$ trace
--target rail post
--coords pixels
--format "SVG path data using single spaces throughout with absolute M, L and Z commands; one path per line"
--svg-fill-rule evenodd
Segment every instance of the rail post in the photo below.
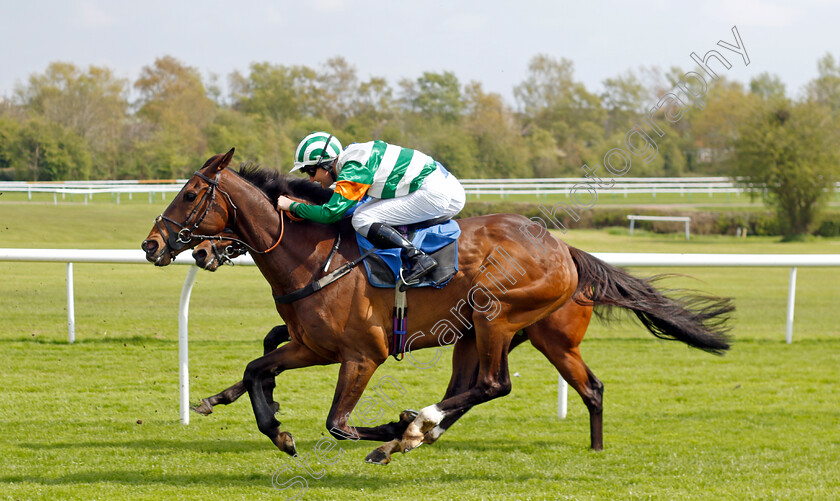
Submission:
M 196 265 L 191 265 L 184 282 L 181 295 L 179 309 L 179 378 L 180 400 L 180 421 L 185 425 L 189 424 L 189 380 L 188 357 L 188 325 L 189 305 L 191 293 L 196 277 L 198 269 Z
M 786 344 L 792 344 L 792 337 L 794 317 L 795 296 L 796 286 L 797 267 L 792 267 L 790 271 L 789 287 L 787 307 L 786 338 Z
M 67 273 L 66 277 L 67 281 L 67 304 L 68 326 L 68 343 L 72 345 L 75 341 L 75 334 L 74 291 L 73 262 L 67 262 Z

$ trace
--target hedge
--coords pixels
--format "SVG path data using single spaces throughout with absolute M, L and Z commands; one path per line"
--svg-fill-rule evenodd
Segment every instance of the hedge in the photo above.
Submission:
M 647 208 L 641 211 L 638 207 L 614 208 L 595 208 L 579 213 L 579 220 L 575 221 L 562 210 L 558 210 L 558 218 L 567 228 L 588 229 L 595 229 L 618 226 L 629 227 L 627 215 L 638 214 L 657 216 L 691 216 L 690 230 L 693 234 L 704 235 L 714 234 L 731 235 L 737 234 L 739 228 L 747 228 L 747 235 L 770 236 L 781 236 L 780 226 L 774 211 L 740 211 L 734 210 L 712 211 L 679 211 Z M 547 219 L 539 209 L 539 204 L 516 202 L 491 202 L 469 201 L 458 217 L 470 217 L 498 213 L 516 213 L 529 217 L 540 217 L 548 223 Z M 826 212 L 812 234 L 827 237 L 840 236 L 840 212 Z M 641 229 L 657 233 L 673 233 L 683 229 L 674 222 L 636 221 L 635 227 Z

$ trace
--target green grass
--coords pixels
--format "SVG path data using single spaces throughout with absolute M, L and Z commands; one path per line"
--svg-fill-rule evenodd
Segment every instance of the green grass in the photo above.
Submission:
M 345 455 L 319 479 L 309 478 L 305 499 L 835 499 L 840 491 L 840 392 L 840 329 L 836 305 L 840 270 L 799 268 L 794 344 L 783 343 L 788 268 L 633 269 L 639 275 L 676 271 L 690 275 L 667 282 L 735 297 L 734 347 L 725 357 L 714 357 L 679 344 L 656 340 L 631 321 L 607 325 L 594 321 L 581 348 L 586 362 L 605 384 L 605 451 L 589 452 L 588 417 L 577 395 L 570 395 L 568 419 L 556 419 L 556 370 L 528 344 L 509 356 L 514 388 L 510 396 L 474 408 L 436 444 L 399 456 L 388 467 L 373 467 L 361 461 L 377 443 L 340 442 Z M 293 493 L 271 488 L 272 472 L 292 464 L 257 431 L 247 398 L 208 417 L 193 415 L 190 426 L 178 424 L 177 307 L 185 266 L 75 264 L 76 345 L 66 345 L 66 302 L 63 263 L 0 263 L 0 365 L 0 380 L 5 394 L 0 409 L 0 499 L 282 499 Z M 214 274 L 201 272 L 193 292 L 190 313 L 190 360 L 192 400 L 210 395 L 239 379 L 246 363 L 260 354 L 262 335 L 278 321 L 265 281 L 254 267 L 227 267 Z M 163 204 L 61 203 L 0 203 L 0 247 L 137 248 Z M 626 234 L 626 228 L 607 231 L 571 231 L 562 237 L 572 245 L 591 252 L 839 253 L 838 238 L 783 244 L 774 238 L 698 236 L 687 242 L 679 235 Z M 300 454 L 314 453 L 316 441 L 327 435 L 324 423 L 333 395 L 337 366 L 292 371 L 278 377 L 279 420 L 295 435 Z M 419 408 L 437 401 L 447 385 L 450 348 L 442 361 L 426 371 L 390 359 L 373 377 L 393 376 L 407 390 L 385 414 L 389 420 L 402 408 Z M 279 480 L 307 473 L 290 468 Z

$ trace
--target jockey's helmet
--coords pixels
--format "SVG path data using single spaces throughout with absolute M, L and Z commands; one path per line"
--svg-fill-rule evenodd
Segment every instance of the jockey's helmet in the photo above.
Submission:
M 289 172 L 293 172 L 307 166 L 325 164 L 330 163 L 339 156 L 342 150 L 341 142 L 332 135 L 326 132 L 313 132 L 304 138 L 297 147 L 294 160 L 294 168 Z

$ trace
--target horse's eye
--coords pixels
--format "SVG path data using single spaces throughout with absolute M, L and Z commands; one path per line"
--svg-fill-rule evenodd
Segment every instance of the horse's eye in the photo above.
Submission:
M 196 193 L 192 192 L 186 192 L 184 195 L 184 199 L 189 202 L 194 201 L 196 198 Z

